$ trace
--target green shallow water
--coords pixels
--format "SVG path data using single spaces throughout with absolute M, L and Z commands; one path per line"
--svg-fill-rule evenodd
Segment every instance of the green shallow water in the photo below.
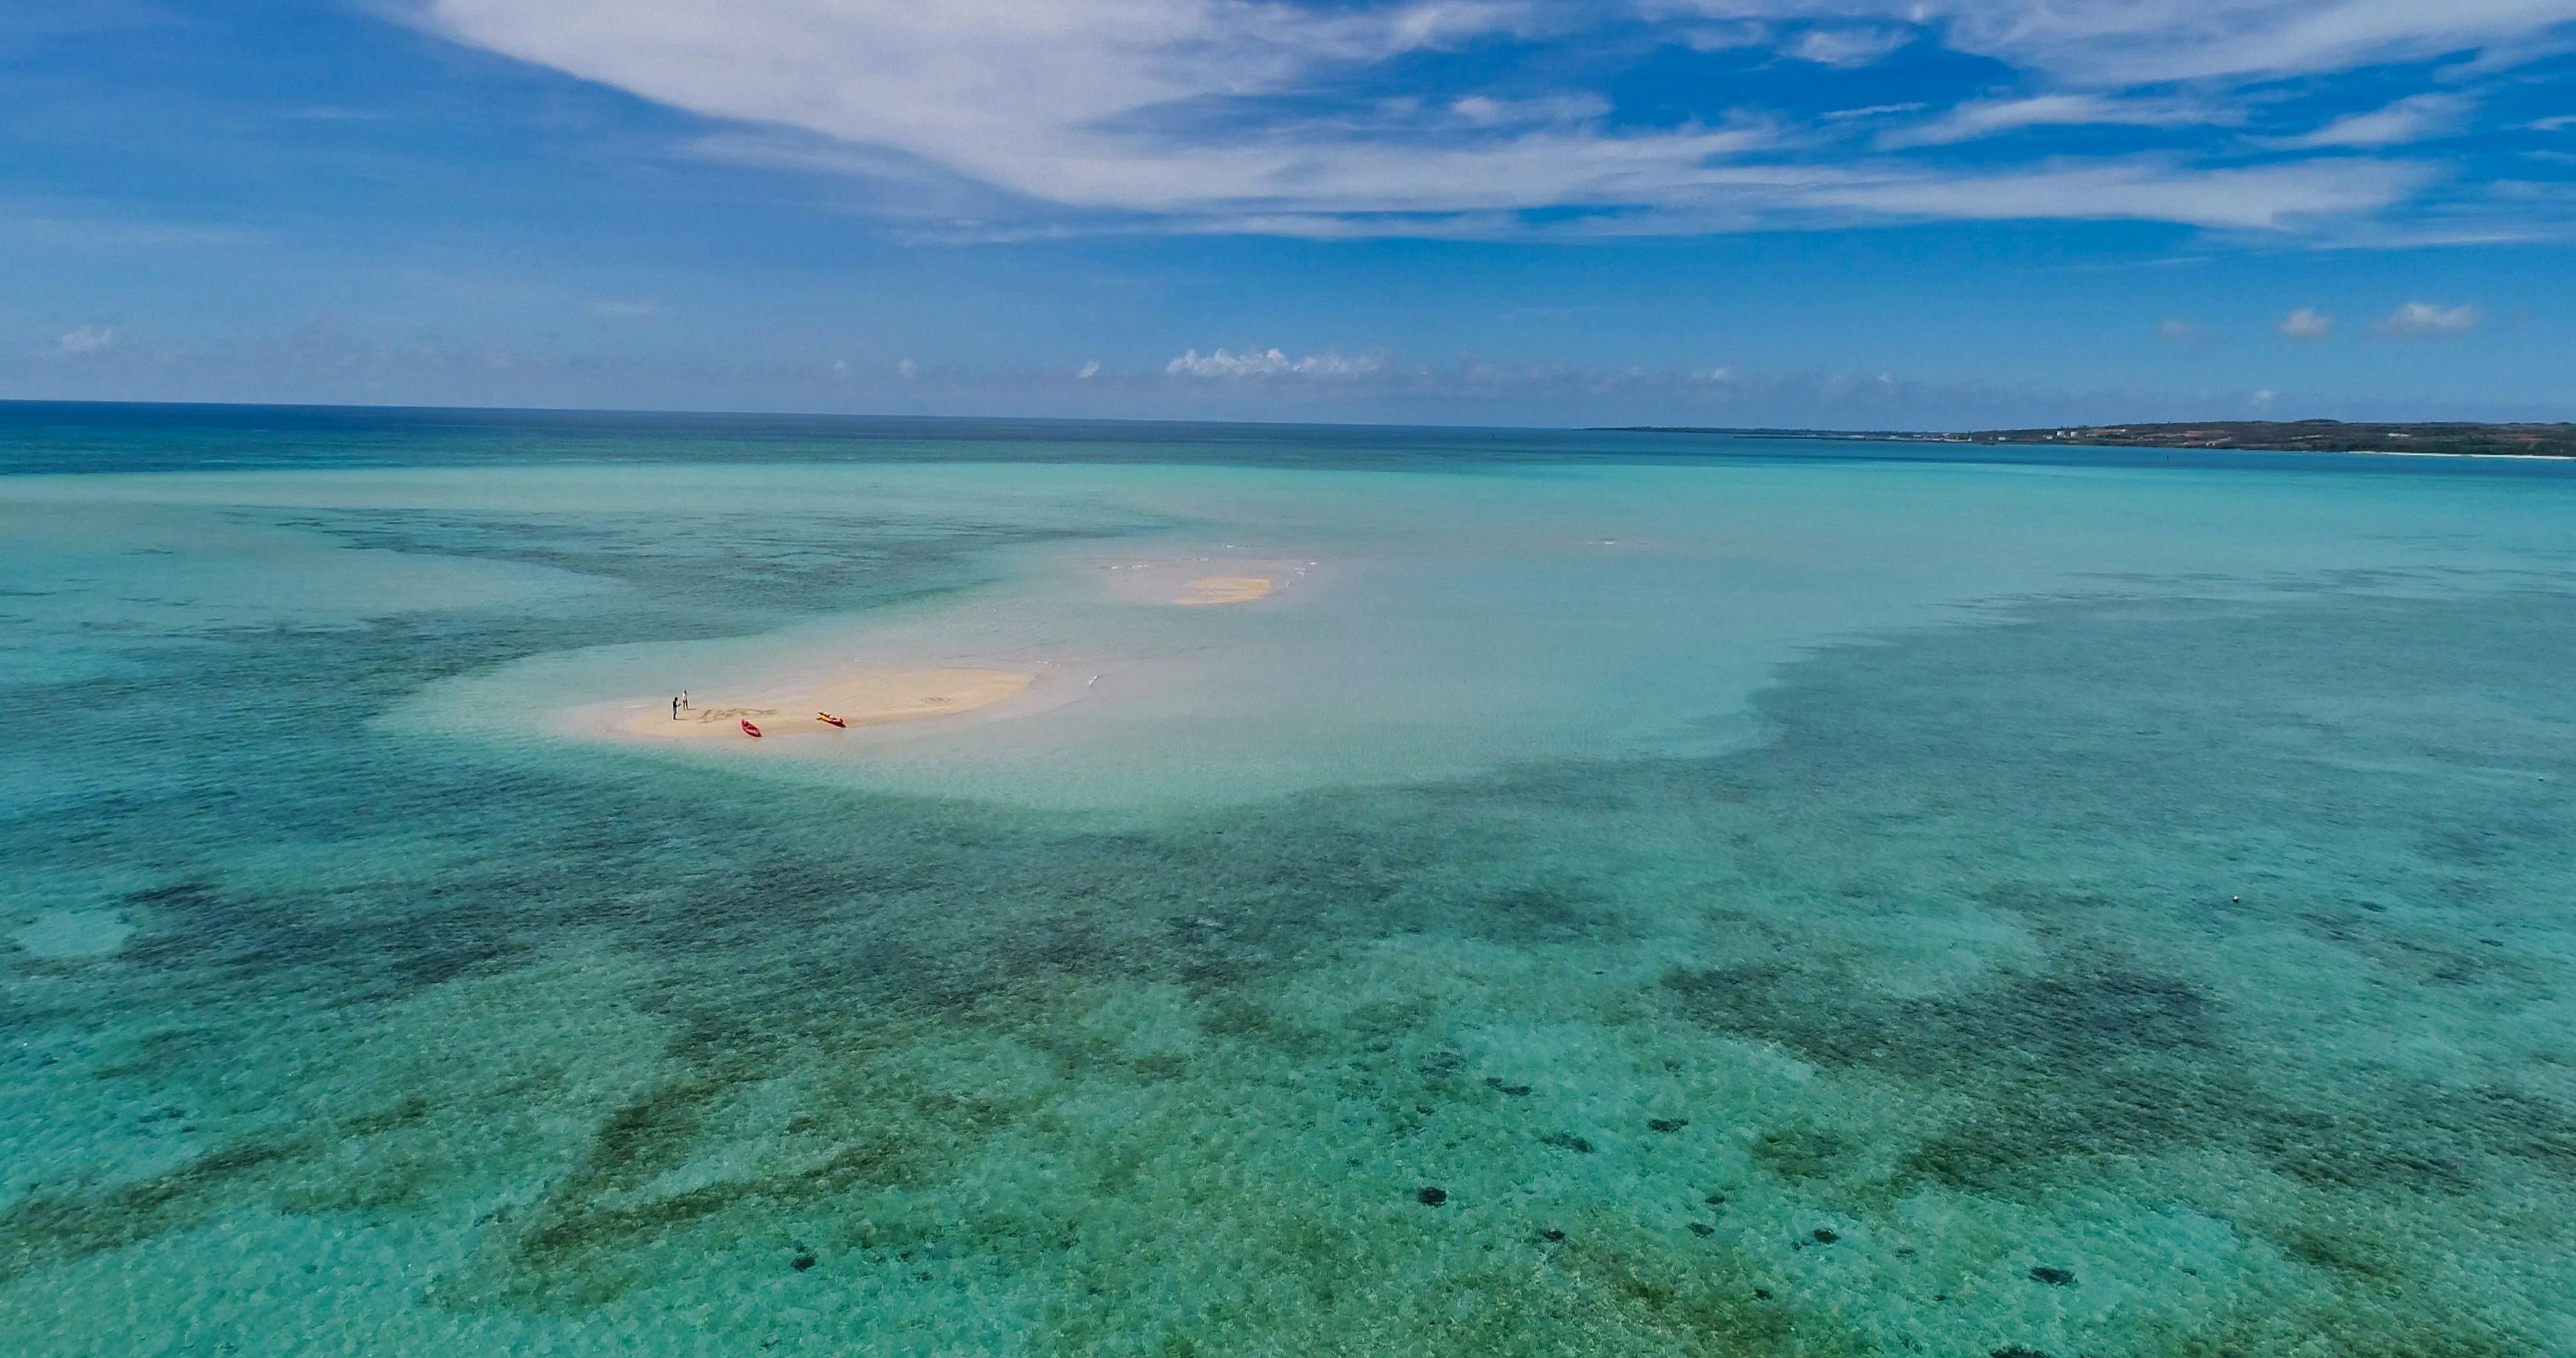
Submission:
M 957 454 L 800 443 L 765 461 L 664 433 L 631 465 L 501 456 L 478 429 L 474 465 L 186 471 L 187 425 L 103 422 L 81 445 L 132 446 L 149 473 L 0 478 L 8 731 L 0 756 L 0 1342 L 25 1353 L 1457 1353 L 2486 1355 L 2576 1351 L 2576 1074 L 2571 1074 L 2576 480 L 2440 475 L 2388 463 L 2186 469 L 1610 456 L 1591 445 L 1384 451 L 1350 431 L 1275 432 L 1263 458 L 1212 441 L 1139 459 L 956 433 Z M 566 739 L 523 713 L 740 657 L 939 649 L 1164 676 L 1138 693 L 900 741 L 861 761 L 671 757 Z M 1083 591 L 1102 563 L 1232 549 L 1320 563 L 1275 609 L 1152 610 Z

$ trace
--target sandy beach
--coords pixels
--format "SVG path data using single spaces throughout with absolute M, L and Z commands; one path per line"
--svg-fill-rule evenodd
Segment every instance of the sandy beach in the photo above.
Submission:
M 867 673 L 768 690 L 753 696 L 718 693 L 692 694 L 690 704 L 673 717 L 667 700 L 618 721 L 613 729 L 627 736 L 669 740 L 746 739 L 739 723 L 748 721 L 759 727 L 765 739 L 842 735 L 848 730 L 962 714 L 999 703 L 1027 691 L 1034 679 L 1028 674 L 980 668 L 939 668 Z M 847 724 L 839 728 L 820 719 L 827 712 Z M 632 700 L 616 705 L 621 712 L 632 707 Z

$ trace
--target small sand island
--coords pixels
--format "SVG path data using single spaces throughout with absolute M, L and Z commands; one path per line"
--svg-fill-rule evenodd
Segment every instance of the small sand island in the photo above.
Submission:
M 851 729 L 960 714 L 999 703 L 1027 691 L 1034 679 L 1027 674 L 974 667 L 879 672 L 827 679 L 801 687 L 780 687 L 755 696 L 695 694 L 675 719 L 666 701 L 617 721 L 615 730 L 629 736 L 676 740 L 746 738 L 740 724 L 747 721 L 758 727 L 764 739 L 840 735 Z M 822 719 L 826 713 L 844 723 L 837 727 Z M 634 706 L 630 702 L 616 705 L 622 714 Z
M 1158 607 L 1205 607 L 1247 604 L 1276 597 L 1301 585 L 1319 563 L 1313 560 L 1212 554 L 1160 559 L 1104 562 L 1107 582 L 1118 595 L 1134 603 Z
M 1222 605 L 1246 603 L 1266 597 L 1274 591 L 1272 579 L 1255 576 L 1213 576 L 1192 579 L 1187 582 L 1186 592 L 1174 599 L 1174 603 L 1184 606 Z

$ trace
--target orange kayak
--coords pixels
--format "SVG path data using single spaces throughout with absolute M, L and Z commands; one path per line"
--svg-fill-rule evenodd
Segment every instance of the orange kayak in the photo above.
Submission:
M 740 720 L 740 727 L 747 736 L 754 738 L 761 738 L 762 733 L 758 727 L 748 720 Z
M 818 712 L 817 716 L 820 721 L 838 728 L 846 728 L 847 723 L 844 719 L 826 712 Z

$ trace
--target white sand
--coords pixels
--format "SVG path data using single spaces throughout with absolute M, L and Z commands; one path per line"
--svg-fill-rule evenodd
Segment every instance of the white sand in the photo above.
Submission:
M 674 720 L 666 701 L 616 722 L 614 732 L 625 736 L 669 740 L 724 738 L 747 740 L 739 724 L 750 720 L 766 739 L 842 735 L 851 729 L 955 715 L 987 707 L 1024 693 L 1033 681 L 1032 675 L 990 669 L 942 668 L 847 675 L 804 684 L 784 684 L 753 695 L 695 694 Z M 842 718 L 847 727 L 835 727 L 820 719 L 826 713 Z M 635 705 L 630 701 L 614 705 L 623 712 Z
M 1318 563 L 1311 560 L 1210 553 L 1173 558 L 1112 560 L 1098 564 L 1113 591 L 1131 602 L 1156 606 L 1209 606 L 1246 604 L 1273 597 L 1307 580 Z
M 1252 576 L 1212 576 L 1188 580 L 1186 592 L 1172 602 L 1185 606 L 1241 604 L 1264 598 L 1273 593 L 1273 583 L 1269 578 Z

